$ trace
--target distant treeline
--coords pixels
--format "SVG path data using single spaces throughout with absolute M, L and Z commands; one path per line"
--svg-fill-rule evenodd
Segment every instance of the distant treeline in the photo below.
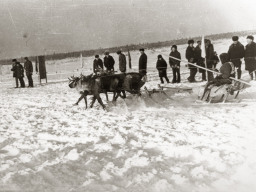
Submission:
M 115 47 L 107 48 L 102 48 L 89 50 L 77 51 L 65 53 L 56 53 L 48 55 L 46 55 L 46 60 L 59 60 L 67 58 L 75 58 L 80 57 L 81 52 L 83 56 L 83 57 L 94 56 L 92 55 L 98 54 L 102 54 L 107 50 L 111 53 L 113 53 L 117 51 L 117 50 L 121 50 L 125 52 L 129 49 L 130 51 L 135 50 L 137 50 L 141 48 L 150 49 L 165 47 L 174 45 L 174 44 L 178 45 L 185 44 L 187 43 L 188 39 L 201 40 L 202 36 L 196 36 L 198 37 L 188 38 L 176 39 L 168 41 L 158 42 L 152 43 L 148 43 L 134 44 Z M 256 30 L 252 30 L 248 31 L 230 32 L 226 33 L 214 34 L 205 36 L 205 38 L 212 40 L 224 39 L 231 38 L 233 35 L 242 36 L 252 35 L 256 33 Z M 11 59 L 8 59 L 4 60 L 0 60 L 0 64 L 5 65 L 11 64 Z M 29 56 L 30 60 L 35 61 L 36 57 L 37 56 Z M 17 58 L 18 60 L 22 60 L 24 58 Z

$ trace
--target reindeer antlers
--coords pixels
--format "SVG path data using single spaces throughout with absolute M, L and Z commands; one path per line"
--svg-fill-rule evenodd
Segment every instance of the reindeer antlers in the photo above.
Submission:
M 74 75 L 73 74 L 70 78 L 67 78 L 71 81 L 75 79 Z

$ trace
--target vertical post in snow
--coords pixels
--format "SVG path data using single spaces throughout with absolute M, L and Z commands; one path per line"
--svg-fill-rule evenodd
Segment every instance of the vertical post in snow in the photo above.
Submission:
M 205 67 L 208 68 L 207 65 L 206 53 L 206 49 L 205 44 L 204 35 L 202 36 L 201 47 L 202 53 L 202 57 L 205 58 Z M 205 70 L 206 76 L 207 82 L 208 80 L 208 72 L 206 71 Z
M 128 59 L 129 65 L 129 69 L 132 69 L 131 58 L 130 52 L 128 48 Z
M 81 68 L 83 68 L 83 57 L 81 52 L 80 55 Z

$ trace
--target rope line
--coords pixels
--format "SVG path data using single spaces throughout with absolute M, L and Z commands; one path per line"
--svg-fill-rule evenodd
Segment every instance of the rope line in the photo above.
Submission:
M 203 70 L 208 71 L 216 74 L 221 75 L 222 73 L 214 71 L 210 69 L 205 68 L 189 62 L 179 59 L 178 59 L 174 57 L 170 56 L 172 58 L 177 60 L 181 62 L 185 62 L 198 68 L 205 69 Z M 251 85 L 251 84 L 247 82 L 236 78 L 230 77 L 229 78 L 231 79 L 245 84 L 250 85 Z

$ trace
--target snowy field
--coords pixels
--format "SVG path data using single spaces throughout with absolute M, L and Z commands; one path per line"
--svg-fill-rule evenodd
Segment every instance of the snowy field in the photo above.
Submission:
M 93 109 L 85 110 L 83 101 L 79 106 L 73 106 L 79 96 L 75 90 L 69 88 L 67 82 L 47 84 L 42 86 L 38 85 L 34 88 L 16 89 L 10 88 L 14 84 L 2 83 L 0 89 L 0 187 L 0 191 L 76 191 L 101 192 L 112 191 L 123 192 L 127 191 L 154 192 L 251 192 L 256 191 L 256 120 L 255 116 L 256 100 L 256 81 L 251 81 L 252 86 L 240 94 L 239 99 L 242 101 L 238 104 L 201 104 L 194 104 L 197 97 L 197 88 L 205 84 L 201 82 L 190 84 L 185 81 L 187 75 L 187 69 L 183 66 L 182 84 L 168 85 L 175 87 L 194 87 L 193 92 L 168 93 L 170 98 L 160 94 L 153 96 L 153 100 L 148 98 L 144 95 L 138 99 L 130 96 L 125 100 L 119 99 L 116 105 L 108 103 L 108 111 L 102 110 L 98 103 Z M 213 42 L 218 53 L 228 50 L 230 40 Z M 153 51 L 149 59 L 152 70 L 155 63 L 155 58 L 160 51 L 168 55 L 169 47 Z M 157 88 L 158 79 L 153 78 L 145 85 L 150 88 Z M 132 52 L 132 57 L 135 61 L 138 56 L 136 52 Z M 185 45 L 180 47 L 182 56 L 184 56 Z M 248 80 L 248 75 L 244 73 L 243 78 Z M 104 94 L 102 96 L 104 103 L 106 103 Z M 154 73 L 153 69 L 150 73 Z

